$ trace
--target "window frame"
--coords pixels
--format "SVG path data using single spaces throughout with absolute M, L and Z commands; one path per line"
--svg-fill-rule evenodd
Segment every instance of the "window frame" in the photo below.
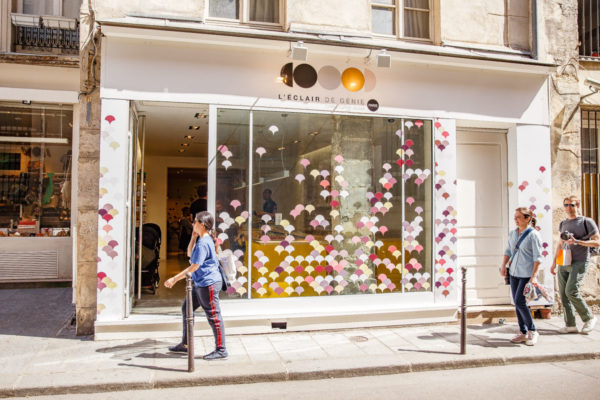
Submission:
M 438 0 L 428 0 L 429 6 L 428 12 L 429 14 L 429 38 L 422 38 L 407 36 L 404 35 L 404 13 L 406 9 L 422 12 L 424 9 L 404 6 L 406 0 L 393 0 L 393 4 L 386 4 L 382 3 L 377 0 L 371 0 L 370 3 L 371 21 L 371 33 L 376 37 L 382 38 L 399 39 L 424 43 L 431 43 L 436 41 L 437 33 L 438 30 L 435 23 L 436 19 L 435 15 L 438 8 L 437 5 Z M 378 8 L 394 10 L 394 34 L 390 35 L 375 32 L 372 23 L 373 23 L 372 14 L 374 8 Z
M 259 28 L 263 29 L 280 30 L 283 28 L 284 24 L 285 11 L 286 0 L 277 0 L 279 3 L 279 22 L 269 22 L 251 21 L 249 17 L 249 0 L 237 0 L 240 2 L 238 18 L 226 18 L 210 16 L 210 2 L 215 0 L 207 0 L 205 3 L 205 21 L 207 22 L 232 26 L 240 26 L 240 25 Z

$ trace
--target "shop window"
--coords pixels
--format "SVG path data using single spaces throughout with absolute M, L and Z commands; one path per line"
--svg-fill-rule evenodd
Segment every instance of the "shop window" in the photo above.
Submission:
M 209 0 L 209 17 L 214 18 L 236 20 L 245 23 L 255 23 L 280 24 L 281 18 L 281 8 L 280 4 L 281 0 Z
M 5 103 L 0 105 L 0 236 L 70 236 L 71 202 L 71 173 L 72 167 L 71 147 L 73 111 L 71 106 L 47 105 L 26 105 Z
M 600 127 L 600 111 L 592 111 L 582 110 L 581 146 L 582 202 L 582 210 L 583 214 L 594 219 L 598 223 L 600 223 L 600 182 L 599 159 L 600 154 L 599 147 L 600 135 L 599 131 Z
M 431 291 L 432 259 L 431 253 L 432 201 L 432 130 L 431 121 L 262 111 L 220 110 L 217 125 L 217 212 L 220 222 L 218 234 L 225 247 L 234 247 L 242 269 L 237 285 L 230 289 L 230 294 L 256 298 L 388 293 Z
M 419 39 L 432 40 L 432 35 L 431 22 L 432 24 L 431 0 L 371 0 L 372 32 L 381 35 L 400 37 L 414 39 Z

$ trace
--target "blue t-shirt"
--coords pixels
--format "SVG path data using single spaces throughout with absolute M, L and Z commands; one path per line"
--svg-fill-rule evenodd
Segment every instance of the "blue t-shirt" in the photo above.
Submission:
M 201 287 L 206 287 L 222 281 L 218 265 L 219 261 L 216 252 L 213 240 L 208 234 L 197 240 L 190 258 L 190 263 L 199 265 L 199 268 L 192 274 L 192 278 L 196 286 Z

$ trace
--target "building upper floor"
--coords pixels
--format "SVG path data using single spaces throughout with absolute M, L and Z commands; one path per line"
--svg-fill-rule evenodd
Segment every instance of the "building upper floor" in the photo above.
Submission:
M 82 0 L 0 0 L 0 53 L 19 55 L 42 55 L 65 56 L 77 56 L 79 49 L 79 25 Z
M 169 1 L 153 0 L 135 1 L 97 0 L 91 3 L 96 19 L 99 23 L 149 27 L 162 29 L 214 31 L 218 33 L 289 39 L 341 42 L 341 44 L 452 55 L 508 57 L 554 62 L 555 58 L 550 54 L 556 47 L 549 43 L 559 26 L 573 27 L 569 42 L 576 43 L 577 0 L 558 1 L 522 0 L 268 0 L 187 0 Z M 575 13 L 561 13 L 560 9 L 572 3 Z

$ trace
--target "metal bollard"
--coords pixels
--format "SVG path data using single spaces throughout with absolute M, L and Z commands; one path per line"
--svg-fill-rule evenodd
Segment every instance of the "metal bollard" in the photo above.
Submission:
M 193 283 L 192 278 L 192 274 L 188 272 L 186 275 L 186 323 L 188 354 L 188 372 L 194 372 L 194 334 L 193 329 L 194 319 L 193 308 L 192 291 Z
M 466 333 L 467 329 L 466 324 L 466 274 L 467 268 L 464 266 L 461 267 L 462 277 L 461 314 L 461 337 L 460 354 L 466 354 Z

